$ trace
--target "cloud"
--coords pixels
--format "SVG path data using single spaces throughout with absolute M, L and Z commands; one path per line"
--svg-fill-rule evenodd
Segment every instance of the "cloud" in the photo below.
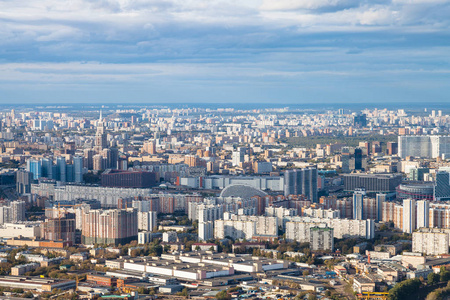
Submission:
M 85 86 L 140 85 L 143 91 L 149 82 L 171 82 L 174 86 L 201 85 L 207 81 L 210 86 L 222 87 L 225 83 L 254 86 L 267 84 L 285 87 L 290 84 L 293 92 L 298 81 L 308 81 L 310 85 L 328 87 L 320 82 L 313 82 L 306 78 L 337 81 L 353 77 L 370 78 L 375 82 L 382 81 L 383 74 L 400 74 L 404 79 L 409 71 L 415 79 L 433 75 L 435 80 L 445 78 L 450 54 L 450 1 L 438 0 L 273 0 L 86 0 L 23 0 L 19 1 L 0 1 L 0 79 L 5 81 L 1 88 L 13 90 L 14 85 L 46 82 L 49 86 L 75 84 Z

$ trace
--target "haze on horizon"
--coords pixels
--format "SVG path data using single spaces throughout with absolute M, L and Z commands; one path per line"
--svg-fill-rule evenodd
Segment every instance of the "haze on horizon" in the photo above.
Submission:
M 217 1 L 213 0 L 182 1 L 178 0 L 72 0 L 14 1 L 2 0 L 0 6 L 0 103 L 16 103 L 103 102 L 107 103 L 226 102 L 304 103 L 334 102 L 447 102 L 450 94 L 450 1 L 442 0 L 276 0 Z

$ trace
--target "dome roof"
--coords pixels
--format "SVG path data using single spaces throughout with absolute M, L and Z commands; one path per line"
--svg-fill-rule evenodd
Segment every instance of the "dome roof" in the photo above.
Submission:
M 254 196 L 259 196 L 263 197 L 268 195 L 267 193 L 261 190 L 248 185 L 238 184 L 232 184 L 234 185 L 230 185 L 223 189 L 220 195 L 222 197 L 240 197 L 244 199 L 253 197 Z

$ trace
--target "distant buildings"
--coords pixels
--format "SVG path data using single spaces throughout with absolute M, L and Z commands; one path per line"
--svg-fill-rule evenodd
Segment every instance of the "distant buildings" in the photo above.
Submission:
M 450 136 L 424 135 L 417 135 L 413 136 L 398 136 L 398 155 L 403 159 L 409 156 L 420 158 L 436 158 L 450 155 Z

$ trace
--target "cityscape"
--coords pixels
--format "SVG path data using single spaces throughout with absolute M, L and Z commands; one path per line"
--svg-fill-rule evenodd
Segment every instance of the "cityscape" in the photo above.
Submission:
M 57 300 L 399 300 L 450 300 L 450 0 L 24 0 L 16 1 L 0 0 L 0 300 L 48 299 Z
M 74 299 L 104 299 L 121 297 L 125 299 L 210 299 L 253 298 L 269 299 L 413 299 L 444 290 L 450 278 L 450 131 L 448 109 L 386 109 L 370 108 L 354 111 L 347 108 L 326 109 L 284 108 L 195 107 L 180 108 L 138 105 L 87 105 L 2 108 L 1 157 L 0 256 L 1 264 L 0 289 L 3 297 Z

